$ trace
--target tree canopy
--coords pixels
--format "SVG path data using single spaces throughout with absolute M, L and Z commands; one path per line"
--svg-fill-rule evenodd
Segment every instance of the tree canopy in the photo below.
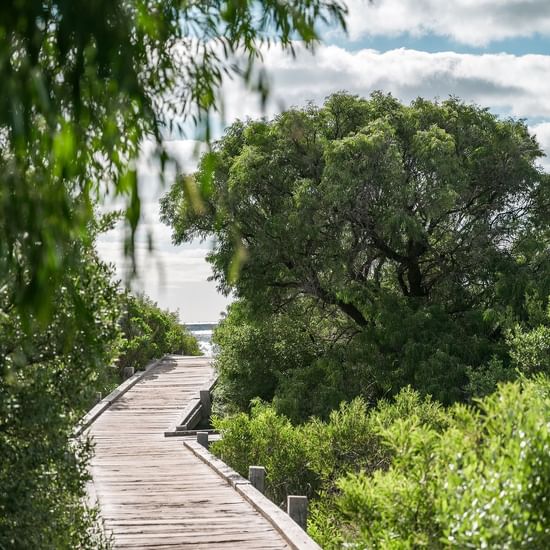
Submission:
M 406 106 L 389 95 L 376 93 L 368 100 L 340 92 L 328 98 L 323 106 L 289 110 L 272 120 L 235 122 L 202 162 L 195 177 L 201 179 L 208 170 L 213 172 L 212 185 L 199 212 L 187 198 L 181 181 L 175 183 L 162 202 L 163 220 L 172 226 L 175 243 L 214 234 L 216 245 L 209 258 L 220 288 L 247 302 L 251 319 L 282 315 L 300 305 L 305 319 L 323 315 L 329 319 L 322 337 L 350 349 L 355 347 L 383 391 L 394 391 L 407 382 L 446 401 L 466 398 L 467 368 L 478 369 L 493 357 L 506 357 L 503 335 L 506 323 L 529 319 L 529 303 L 539 300 L 543 312 L 550 291 L 548 234 L 549 178 L 536 163 L 543 153 L 523 121 L 499 118 L 487 110 L 452 98 L 441 102 L 419 99 Z M 237 274 L 235 258 L 245 259 Z M 225 328 L 231 327 L 231 312 Z M 321 338 L 317 329 L 311 337 Z

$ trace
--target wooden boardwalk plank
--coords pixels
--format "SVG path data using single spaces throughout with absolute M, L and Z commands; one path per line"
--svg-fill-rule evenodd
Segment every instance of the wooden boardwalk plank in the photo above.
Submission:
M 143 377 L 94 421 L 86 432 L 93 437 L 95 444 L 95 455 L 91 462 L 93 490 L 100 506 L 106 532 L 112 534 L 115 548 L 172 549 L 182 548 L 259 549 L 289 549 L 286 542 L 269 521 L 264 517 L 211 468 L 184 446 L 180 438 L 164 438 L 164 431 L 177 420 L 186 406 L 212 378 L 213 372 L 209 359 L 170 356 L 149 370 Z

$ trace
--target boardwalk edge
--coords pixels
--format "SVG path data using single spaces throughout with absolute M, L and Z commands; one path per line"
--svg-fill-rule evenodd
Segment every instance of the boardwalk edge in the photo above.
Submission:
M 311 539 L 307 533 L 282 510 L 260 492 L 252 486 L 250 482 L 194 440 L 186 440 L 183 445 L 210 467 L 228 483 L 266 519 L 270 522 L 289 544 L 293 550 L 321 550 L 320 546 Z
M 159 359 L 151 361 L 145 368 L 145 369 L 136 373 L 121 384 L 109 394 L 95 405 L 90 411 L 88 411 L 77 425 L 73 433 L 73 438 L 77 438 L 107 409 L 118 399 L 121 397 L 147 374 L 151 369 L 164 360 L 168 356 L 165 356 Z
M 164 437 L 182 436 L 184 431 L 192 430 L 200 421 L 204 413 L 202 410 L 203 405 L 200 397 L 190 399 L 188 404 L 183 410 L 181 414 L 168 428 L 164 433 Z M 203 387 L 199 391 L 199 396 L 202 391 L 207 392 L 210 394 L 217 383 L 218 375 L 213 375 Z

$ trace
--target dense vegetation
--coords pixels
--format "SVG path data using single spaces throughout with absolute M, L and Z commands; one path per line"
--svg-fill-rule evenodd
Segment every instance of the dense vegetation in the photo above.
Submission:
M 177 242 L 214 234 L 216 245 L 209 258 L 221 289 L 238 297 L 214 334 L 220 349 L 216 362 L 220 377 L 215 425 L 224 435 L 212 450 L 246 476 L 249 464 L 266 466 L 269 497 L 282 506 L 288 494 L 308 494 L 313 500 L 308 530 L 324 548 L 547 548 L 550 543 L 550 362 L 550 177 L 537 165 L 541 150 L 523 122 L 502 118 L 453 98 L 439 103 L 418 99 L 406 107 L 390 96 L 376 93 L 368 100 L 338 92 L 321 106 L 290 110 L 272 120 L 237 122 L 203 159 L 196 177 L 213 174 L 201 213 L 194 209 L 180 180 L 162 200 L 162 212 Z
M 525 379 L 500 386 L 495 393 L 480 400 L 476 407 L 457 404 L 447 409 L 409 389 L 403 389 L 392 402 L 382 401 L 373 409 L 368 410 L 363 400 L 358 398 L 332 412 L 327 422 L 313 419 L 297 428 L 267 404 L 255 403 L 250 416 L 243 413 L 214 422 L 224 437 L 211 448 L 245 476 L 250 464 L 264 464 L 267 471 L 267 494 L 281 504 L 287 494 L 306 494 L 313 498 L 308 530 L 323 548 L 403 548 L 547 548 L 550 541 L 550 511 L 548 491 L 550 484 L 550 383 L 548 378 L 540 377 L 531 381 Z
M 100 547 L 100 541 L 94 537 L 93 515 L 82 506 L 86 478 L 85 465 L 90 452 L 89 444 L 77 445 L 69 441 L 75 424 L 93 401 L 96 391 L 105 391 L 111 383 L 107 367 L 115 357 L 119 334 L 118 286 L 112 282 L 110 270 L 97 257 L 93 251 L 82 245 L 75 245 L 74 254 L 82 255 L 82 260 L 65 273 L 62 286 L 57 289 L 55 314 L 44 329 L 34 318 L 22 318 L 12 305 L 10 287 L 2 289 L 0 299 L 0 463 L 0 548 L 51 548 Z M 31 338 L 28 333 L 29 324 L 32 328 Z
M 22 319 L 10 302 L 10 288 L 5 288 L 0 295 L 0 368 L 4 375 L 0 380 L 0 548 L 101 548 L 104 543 L 95 522 L 95 511 L 82 507 L 87 475 L 86 463 L 92 449 L 88 441 L 78 444 L 70 438 L 80 417 L 94 404 L 97 392 L 108 393 L 121 381 L 120 371 L 125 365 L 143 369 L 148 361 L 168 353 L 200 354 L 197 342 L 180 324 L 176 314 L 161 310 L 147 298 L 122 292 L 110 268 L 99 259 L 93 249 L 79 243 L 73 253 L 81 255 L 78 268 L 67 271 L 57 295 L 55 314 L 45 329 L 33 318 Z M 33 327 L 32 338 L 27 333 L 29 323 Z
M 193 207 L 180 180 L 163 199 L 163 216 L 177 242 L 214 234 L 216 246 L 209 258 L 221 290 L 234 292 L 237 299 L 215 335 L 221 349 L 218 361 L 225 410 L 245 410 L 254 396 L 273 401 L 277 410 L 300 422 L 313 413 L 325 417 L 342 400 L 361 395 L 370 402 L 408 385 L 447 404 L 494 390 L 496 381 L 515 377 L 513 360 L 506 340 L 544 323 L 550 288 L 548 216 L 550 211 L 549 177 L 536 164 L 542 152 L 522 121 L 500 119 L 486 110 L 453 98 L 440 103 L 418 99 L 409 106 L 378 92 L 368 100 L 341 93 L 330 96 L 322 107 L 289 110 L 271 121 L 236 122 L 202 161 L 196 178 L 213 171 L 212 183 L 200 214 Z
M 218 244 L 211 256 L 219 286 L 239 297 L 219 331 L 222 411 L 252 411 L 217 421 L 226 437 L 217 450 L 241 469 L 253 461 L 268 465 L 271 496 L 279 503 L 288 491 L 306 492 L 317 499 L 310 532 L 329 547 L 348 541 L 359 546 L 449 546 L 548 547 L 548 381 L 522 378 L 549 371 L 548 177 L 535 165 L 542 152 L 522 121 L 504 120 L 454 99 L 440 103 L 418 100 L 408 107 L 381 93 L 368 100 L 337 93 L 320 108 L 293 109 L 271 121 L 235 123 L 203 161 L 195 178 L 181 178 L 164 201 L 163 214 L 179 241 L 214 234 Z M 317 25 L 334 18 L 341 26 L 345 10 L 338 1 L 184 2 L 177 0 L 24 0 L 0 5 L 0 208 L 0 548 L 100 548 L 104 543 L 83 500 L 89 444 L 70 441 L 73 426 L 98 391 L 110 386 L 109 369 L 122 350 L 121 364 L 143 365 L 153 354 L 193 345 L 176 325 L 178 321 L 142 299 L 124 298 L 94 251 L 96 204 L 111 193 L 126 198 L 127 253 L 132 256 L 141 203 L 135 162 L 144 139 L 153 140 L 161 169 L 170 161 L 162 141 L 164 130 L 196 120 L 209 139 L 212 110 L 222 107 L 218 89 L 225 75 L 239 75 L 266 99 L 265 76 L 253 66 L 264 44 L 278 42 L 291 51 L 293 38 L 314 45 Z M 492 393 L 498 381 L 515 379 L 471 408 L 456 404 L 446 408 L 426 397 L 427 393 L 446 404 Z M 258 396 L 273 403 L 249 405 Z M 395 401 L 379 401 L 392 393 Z

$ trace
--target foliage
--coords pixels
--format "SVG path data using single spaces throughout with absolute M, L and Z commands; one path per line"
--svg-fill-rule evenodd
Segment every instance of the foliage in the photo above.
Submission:
M 372 472 L 387 466 L 392 455 L 381 444 L 379 434 L 380 430 L 393 425 L 401 419 L 417 418 L 420 422 L 438 431 L 447 425 L 447 416 L 442 406 L 428 397 L 423 398 L 409 387 L 402 390 L 391 402 L 384 400 L 379 401 L 376 408 L 369 410 L 362 399 L 358 398 L 348 404 L 342 403 L 338 409 L 332 412 L 327 423 L 313 418 L 304 427 L 304 434 L 310 446 L 309 457 L 311 465 L 326 487 L 332 488 L 339 477 L 351 471 Z
M 470 396 L 481 397 L 489 394 L 495 391 L 499 382 L 506 381 L 510 381 L 515 379 L 517 375 L 513 368 L 504 365 L 503 361 L 494 357 L 489 361 L 480 369 L 467 368 L 468 382 L 467 391 Z
M 95 400 L 97 392 L 107 393 L 120 382 L 110 367 L 118 356 L 120 366 L 144 367 L 148 360 L 169 352 L 200 353 L 197 342 L 178 322 L 176 314 L 161 310 L 147 298 L 122 294 L 110 268 L 98 259 L 94 249 L 78 243 L 73 253 L 79 256 L 78 264 L 67 272 L 55 297 L 55 312 L 46 329 L 34 318 L 23 320 L 12 303 L 10 289 L 4 289 L 0 296 L 0 457 L 0 548 L 100 548 L 104 542 L 96 521 L 96 511 L 83 507 L 88 460 L 92 451 L 91 443 L 71 441 L 73 427 Z
M 524 324 L 516 323 L 512 328 L 508 329 L 505 339 L 510 359 L 509 364 L 505 365 L 502 360 L 494 357 L 487 363 L 483 369 L 468 369 L 468 394 L 479 397 L 494 392 L 499 381 L 512 381 L 519 374 L 530 376 L 539 373 L 550 375 L 550 305 L 544 310 L 545 301 L 531 297 L 527 299 L 529 314 L 529 322 Z
M 155 154 L 162 171 L 169 160 L 161 139 L 175 124 L 181 132 L 191 119 L 203 125 L 205 139 L 209 139 L 210 113 L 222 107 L 218 89 L 224 77 L 237 75 L 258 91 L 264 101 L 267 90 L 265 75 L 253 68 L 265 45 L 277 43 L 289 51 L 295 38 L 312 47 L 317 39 L 316 26 L 333 19 L 342 27 L 345 10 L 339 2 L 328 0 L 286 3 L 273 0 L 258 2 L 183 2 L 179 0 L 26 0 L 0 3 L 0 80 L 4 89 L 0 102 L 0 455 L 0 547 L 5 548 L 97 548 L 100 543 L 93 539 L 91 516 L 82 507 L 87 449 L 70 449 L 71 429 L 96 392 L 112 383 L 104 377 L 118 344 L 119 292 L 92 249 L 97 229 L 94 206 L 108 195 L 124 197 L 127 228 L 125 252 L 133 256 L 134 235 L 140 216 L 140 196 L 135 162 L 144 139 L 156 143 Z M 169 328 L 163 337 L 171 348 L 192 345 L 176 329 Z M 151 342 L 158 346 L 155 323 L 135 330 L 151 330 Z M 145 357 L 144 341 L 131 351 Z M 207 177 L 200 183 L 203 190 L 210 184 Z
M 544 378 L 533 381 L 502 385 L 499 390 L 479 403 L 479 412 L 458 405 L 451 411 L 452 422 L 446 430 L 440 433 L 414 419 L 405 419 L 381 432 L 385 443 L 395 454 L 390 468 L 370 476 L 363 474 L 347 476 L 338 484 L 343 493 L 337 502 L 352 534 L 351 548 L 415 548 L 419 547 L 488 548 L 547 548 L 550 541 L 550 511 L 548 492 L 550 484 L 550 383 Z
M 274 398 L 276 389 L 282 384 L 294 385 L 297 381 L 295 374 L 304 365 L 310 364 L 316 356 L 322 354 L 324 347 L 319 335 L 322 331 L 322 322 L 312 326 L 311 320 L 305 322 L 303 309 L 297 304 L 288 313 L 262 317 L 252 312 L 245 302 L 237 301 L 230 306 L 226 318 L 221 321 L 214 333 L 213 340 L 221 350 L 216 360 L 216 364 L 219 380 L 216 390 L 216 399 L 217 407 L 227 413 L 247 409 L 252 399 L 256 397 L 269 401 Z M 289 414 L 293 405 L 280 407 L 288 415 L 295 418 L 297 414 Z M 320 400 L 318 395 L 316 400 L 312 400 L 309 404 L 313 405 Z M 291 399 L 284 391 L 284 399 Z M 303 386 L 298 384 L 297 392 Z
M 530 326 L 529 296 L 547 297 L 550 292 L 550 263 L 548 241 L 549 179 L 536 164 L 542 151 L 522 121 L 504 120 L 479 107 L 452 98 L 439 103 L 418 99 L 406 107 L 390 96 L 377 93 L 367 100 L 339 92 L 328 98 L 323 106 L 289 110 L 270 121 L 237 122 L 202 160 L 195 178 L 199 181 L 213 171 L 212 186 L 204 197 L 204 209 L 197 213 L 179 180 L 162 200 L 162 217 L 172 228 L 175 242 L 214 235 L 216 245 L 209 258 L 220 288 L 242 300 L 249 328 L 260 331 L 286 317 L 289 327 L 298 325 L 315 335 L 319 318 L 325 318 L 324 339 L 333 339 L 308 362 L 314 375 L 325 376 L 329 369 L 319 366 L 319 357 L 331 365 L 346 363 L 349 370 L 369 372 L 376 396 L 393 393 L 408 384 L 446 403 L 468 399 L 468 380 L 495 358 L 507 368 L 512 364 L 504 337 L 513 325 Z M 226 321 L 220 357 L 221 371 L 256 364 L 250 347 L 237 351 L 231 340 L 243 315 L 232 312 Z M 278 360 L 274 360 L 270 393 L 276 394 L 290 377 L 278 377 Z M 283 346 L 283 339 L 269 344 Z M 263 365 L 261 378 L 268 376 Z
M 509 336 L 510 352 L 513 363 L 519 371 L 528 375 L 539 373 L 543 373 L 550 377 L 550 304 L 547 309 L 546 316 L 541 319 L 541 324 L 535 326 L 530 330 L 525 330 L 519 325 L 516 326 Z
M 128 230 L 127 251 L 132 253 L 133 237 L 141 213 L 135 163 L 143 139 L 154 139 L 162 166 L 169 159 L 162 143 L 162 132 L 176 124 L 182 131 L 190 118 L 203 120 L 208 139 L 211 110 L 223 108 L 219 89 L 224 77 L 238 76 L 266 97 L 267 89 L 265 74 L 254 70 L 254 63 L 264 46 L 278 42 L 284 50 L 292 50 L 292 40 L 298 39 L 311 48 L 317 40 L 317 26 L 332 21 L 343 28 L 344 5 L 332 0 L 297 1 L 290 4 L 272 0 L 257 2 L 190 2 L 178 0 L 46 0 L 30 0 L 4 3 L 0 7 L 0 78 L 4 92 L 0 105 L 0 257 L 4 259 L 0 285 L 13 273 L 17 275 L 13 288 L 19 306 L 39 314 L 45 320 L 53 304 L 52 298 L 65 270 L 74 260 L 71 245 L 75 238 L 86 238 L 86 230 L 93 217 L 94 202 L 106 192 L 126 197 Z M 23 278 L 19 258 L 25 257 L 26 272 Z
M 237 300 L 229 306 L 226 318 L 222 320 L 214 332 L 213 340 L 220 349 L 214 360 L 219 377 L 215 391 L 217 412 L 225 414 L 248 409 L 251 400 L 256 397 L 272 402 L 277 412 L 286 416 L 295 424 L 311 416 L 325 418 L 345 400 L 361 395 L 369 400 L 374 399 L 373 371 L 364 362 L 361 350 L 351 346 L 349 342 L 355 332 L 329 312 L 322 312 L 307 300 L 297 301 L 287 308 L 274 314 L 262 315 L 245 300 Z M 334 341 L 334 334 L 339 334 L 339 343 Z M 310 399 L 302 399 L 307 394 Z
M 115 356 L 118 343 L 119 292 L 108 267 L 100 261 L 92 250 L 77 243 L 73 253 L 79 256 L 78 270 L 75 265 L 64 274 L 63 285 L 55 291 L 56 311 L 46 329 L 35 319 L 26 319 L 27 327 L 11 301 L 11 288 L 3 288 L 0 294 L 0 457 L 0 548 L 99 548 L 101 544 L 94 533 L 94 514 L 82 506 L 87 475 L 86 464 L 91 448 L 87 442 L 71 442 L 72 429 L 95 397 L 95 392 L 104 390 L 109 381 L 105 378 L 106 368 Z
M 313 498 L 308 531 L 325 548 L 445 548 L 546 548 L 550 540 L 550 508 L 548 504 L 550 479 L 550 383 L 546 377 L 500 385 L 495 393 L 480 400 L 475 406 L 455 405 L 447 409 L 409 389 L 402 390 L 392 402 L 381 401 L 376 409 L 369 410 L 359 398 L 333 412 L 326 423 L 314 418 L 302 426 L 294 427 L 268 405 L 255 403 L 249 416 L 243 413 L 214 421 L 224 438 L 212 445 L 212 450 L 245 476 L 250 464 L 261 464 L 267 468 L 267 493 L 279 503 L 289 494 L 306 494 Z
M 178 314 L 161 309 L 145 295 L 135 296 L 127 293 L 124 300 L 120 324 L 122 335 L 122 340 L 120 348 L 120 355 L 117 361 L 119 368 L 133 367 L 137 370 L 143 369 L 151 359 L 157 359 L 166 354 L 201 355 L 197 340 L 180 324 Z
M 445 415 L 441 406 L 428 399 L 421 399 L 417 392 L 405 388 L 392 403 L 381 401 L 376 409 L 369 411 L 364 401 L 360 397 L 348 404 L 344 403 L 331 414 L 327 422 L 314 418 L 302 426 L 294 427 L 287 417 L 278 414 L 273 407 L 257 400 L 253 402 L 250 414 L 240 413 L 231 416 L 214 418 L 213 425 L 222 433 L 222 439 L 214 443 L 211 450 L 243 475 L 247 475 L 249 465 L 263 465 L 267 470 L 266 492 L 276 503 L 284 503 L 288 494 L 304 494 L 315 497 L 320 491 L 333 492 L 336 479 L 348 471 L 372 471 L 387 464 L 390 456 L 382 447 L 377 433 L 379 426 L 393 423 L 397 419 L 416 415 L 426 424 L 438 427 L 445 425 Z
M 230 417 L 214 419 L 213 425 L 223 433 L 223 439 L 213 444 L 213 451 L 243 475 L 247 477 L 249 465 L 263 465 L 267 471 L 267 495 L 275 502 L 282 505 L 288 494 L 311 494 L 315 487 L 314 474 L 308 464 L 305 439 L 299 431 L 295 429 L 287 418 L 280 416 L 270 407 L 257 401 L 252 408 L 250 417 L 243 413 Z

